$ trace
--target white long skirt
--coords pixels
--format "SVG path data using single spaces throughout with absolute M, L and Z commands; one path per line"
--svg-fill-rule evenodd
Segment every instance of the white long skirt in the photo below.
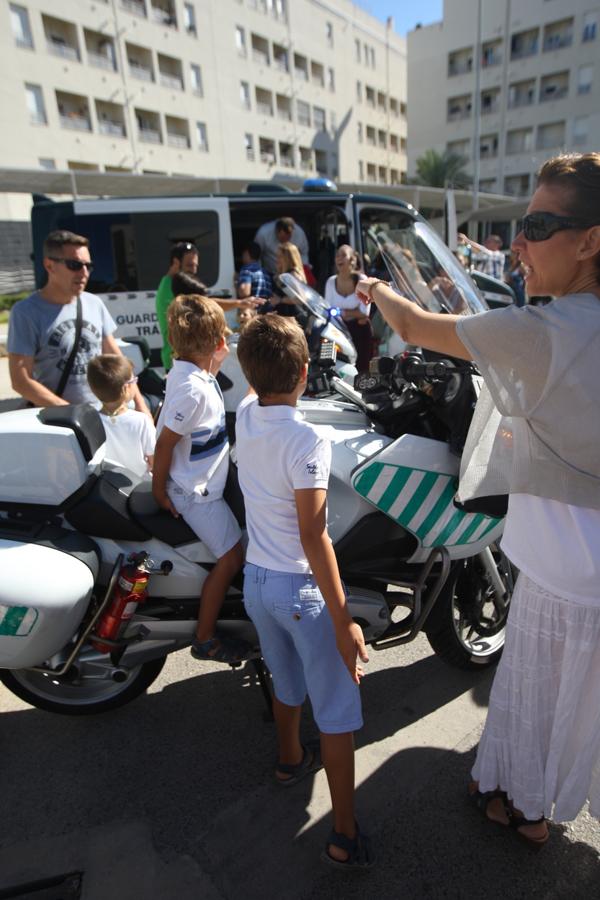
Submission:
M 600 607 L 577 604 L 547 592 L 521 573 L 517 582 L 508 619 L 505 647 L 491 691 L 488 714 L 472 774 L 483 792 L 500 787 L 529 820 L 543 816 L 559 821 L 573 820 L 589 798 L 591 814 L 600 818 Z

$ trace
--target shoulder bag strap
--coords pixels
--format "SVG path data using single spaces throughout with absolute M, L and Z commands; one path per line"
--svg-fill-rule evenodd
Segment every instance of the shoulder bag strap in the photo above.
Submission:
M 82 328 L 82 308 L 81 297 L 77 296 L 76 320 L 74 341 L 70 355 L 63 371 L 57 388 L 54 393 L 61 398 L 72 370 L 79 347 Z

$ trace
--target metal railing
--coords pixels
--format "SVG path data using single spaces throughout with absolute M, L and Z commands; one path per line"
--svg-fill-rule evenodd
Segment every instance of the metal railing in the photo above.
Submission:
M 74 61 L 79 61 L 79 52 L 77 48 L 64 43 L 55 42 L 51 40 L 47 40 L 47 48 L 50 53 L 57 56 Z
M 140 141 L 150 143 L 162 143 L 161 136 L 160 132 L 156 130 L 149 128 L 138 128 L 138 137 Z
M 165 87 L 179 90 L 183 90 L 183 78 L 174 75 L 166 74 L 161 72 L 159 77 L 161 85 Z
M 60 121 L 61 127 L 74 130 L 85 131 L 92 131 L 90 119 L 76 114 L 60 114 Z
M 141 17 L 146 18 L 147 14 L 145 4 L 142 0 L 120 0 L 120 5 L 122 9 L 134 15 Z
M 540 92 L 539 102 L 541 103 L 555 100 L 563 98 L 568 95 L 568 85 L 551 91 L 549 91 L 542 89 Z
M 262 115 L 273 116 L 273 109 L 271 105 L 267 103 L 261 102 L 257 102 L 256 105 L 257 112 Z
M 253 61 L 259 64 L 268 66 L 270 64 L 269 57 L 267 52 L 256 50 L 258 49 L 253 48 L 252 53 L 252 57 Z
M 135 78 L 149 82 L 154 82 L 154 76 L 152 70 L 137 64 L 133 63 L 129 60 L 130 75 Z
M 179 148 L 183 148 L 185 149 L 189 148 L 190 144 L 189 138 L 187 136 L 178 134 L 168 133 L 167 136 L 167 141 L 168 145 Z
M 115 60 L 107 55 L 88 50 L 87 55 L 88 63 L 93 66 L 113 71 L 116 71 L 117 66 Z
M 125 127 L 123 123 L 115 122 L 117 121 L 99 119 L 98 124 L 99 132 L 105 135 L 125 137 Z
M 161 24 L 170 27 L 177 28 L 177 23 L 174 12 L 169 12 L 161 8 L 152 6 L 151 9 L 151 14 L 152 20 L 158 24 Z

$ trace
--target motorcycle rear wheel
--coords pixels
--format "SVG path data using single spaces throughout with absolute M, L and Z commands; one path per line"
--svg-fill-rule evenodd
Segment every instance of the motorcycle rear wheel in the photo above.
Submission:
M 436 654 L 449 665 L 466 670 L 480 670 L 494 665 L 499 661 L 504 646 L 506 622 L 517 572 L 496 544 L 491 549 L 506 592 L 502 602 L 496 597 L 488 576 L 478 557 L 468 558 L 454 573 L 442 592 L 424 626 L 429 643 Z
M 125 681 L 103 680 L 92 680 L 81 682 L 53 679 L 51 675 L 29 670 L 0 670 L 0 679 L 9 690 L 21 699 L 39 709 L 60 714 L 76 716 L 96 714 L 113 710 L 133 700 L 145 691 L 159 675 L 167 658 L 163 657 L 142 664 L 129 670 Z

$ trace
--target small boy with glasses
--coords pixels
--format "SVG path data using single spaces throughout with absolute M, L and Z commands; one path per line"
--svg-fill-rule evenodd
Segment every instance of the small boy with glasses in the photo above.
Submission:
M 130 408 L 137 382 L 131 361 L 122 355 L 110 354 L 104 354 L 94 357 L 88 364 L 87 373 L 89 386 L 102 405 L 99 411 L 102 419 L 106 435 L 105 462 L 112 467 L 123 468 L 141 478 L 148 477 L 152 469 L 154 449 L 156 438 L 155 428 L 151 420 L 147 415 Z

